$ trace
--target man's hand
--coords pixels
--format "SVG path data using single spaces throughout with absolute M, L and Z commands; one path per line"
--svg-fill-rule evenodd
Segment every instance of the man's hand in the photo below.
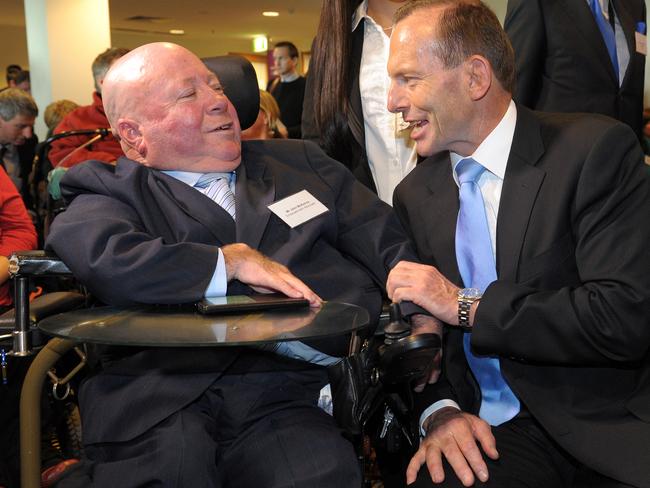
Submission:
M 278 291 L 292 298 L 306 298 L 312 307 L 319 307 L 322 303 L 321 298 L 299 279 L 295 276 L 283 265 L 270 259 L 259 252 L 242 243 L 237 243 L 224 246 L 220 249 L 224 256 L 228 281 L 235 279 L 249 285 L 258 292 L 265 293 Z
M 479 442 L 484 452 L 492 459 L 499 459 L 495 439 L 488 424 L 480 418 L 470 414 L 462 412 L 452 407 L 446 407 L 437 411 L 429 417 L 425 423 L 427 434 L 421 443 L 418 450 L 411 460 L 407 469 L 406 478 L 407 484 L 413 483 L 421 467 L 425 462 L 434 483 L 441 483 L 445 476 L 441 457 L 445 457 L 464 486 L 471 486 L 475 480 L 475 476 L 484 483 L 488 478 L 488 470 L 477 444 Z
M 413 335 L 429 333 L 437 334 L 442 338 L 442 322 L 435 318 L 427 315 L 419 314 L 411 315 L 411 330 Z M 423 382 L 415 386 L 414 390 L 417 392 L 421 392 L 427 384 L 432 384 L 438 381 L 441 371 L 442 348 L 434 357 L 430 377 Z
M 435 317 L 445 323 L 453 325 L 458 325 L 458 304 L 457 293 L 459 288 L 444 277 L 435 267 L 406 261 L 401 261 L 390 271 L 386 287 L 389 298 L 394 302 L 411 301 L 425 309 Z

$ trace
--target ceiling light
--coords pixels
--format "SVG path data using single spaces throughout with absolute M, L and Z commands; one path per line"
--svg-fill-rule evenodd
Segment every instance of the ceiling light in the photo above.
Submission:
M 273 11 L 266 11 L 261 13 L 263 14 L 261 15 L 268 17 L 277 17 L 279 16 L 279 12 Z
M 182 29 L 170 29 L 169 32 L 170 34 L 175 35 L 184 35 L 185 33 L 186 32 Z

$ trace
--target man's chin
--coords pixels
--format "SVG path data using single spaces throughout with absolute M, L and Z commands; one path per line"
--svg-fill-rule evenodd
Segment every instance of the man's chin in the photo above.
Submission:
M 416 151 L 418 155 L 419 156 L 425 158 L 431 156 L 436 152 L 431 144 L 427 144 L 423 141 L 420 142 L 416 141 Z
M 224 166 L 228 167 L 225 171 L 229 172 L 231 171 L 235 171 L 237 167 L 241 164 L 241 155 L 240 153 L 237 157 L 232 160 L 228 162 L 224 162 Z

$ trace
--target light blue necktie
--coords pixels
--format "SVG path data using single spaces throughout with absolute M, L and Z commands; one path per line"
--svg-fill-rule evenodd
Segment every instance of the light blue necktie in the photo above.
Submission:
M 596 22 L 605 42 L 616 76 L 617 82 L 619 77 L 619 71 L 617 55 L 615 33 L 613 27 L 604 16 L 599 0 L 590 0 L 590 6 Z
M 236 208 L 234 195 L 230 189 L 230 182 L 228 176 L 221 173 L 206 173 L 199 178 L 194 187 L 214 201 L 223 208 L 235 219 L 235 214 Z
M 455 244 L 458 266 L 465 286 L 485 290 L 489 284 L 497 279 L 496 270 L 483 198 L 477 182 L 485 168 L 469 157 L 460 161 L 456 167 L 460 188 L 460 206 L 457 223 Z M 467 360 L 481 390 L 482 397 L 479 416 L 493 426 L 499 425 L 513 418 L 520 411 L 520 403 L 502 376 L 498 358 L 481 356 L 475 356 L 470 350 L 470 333 L 466 333 L 462 339 Z

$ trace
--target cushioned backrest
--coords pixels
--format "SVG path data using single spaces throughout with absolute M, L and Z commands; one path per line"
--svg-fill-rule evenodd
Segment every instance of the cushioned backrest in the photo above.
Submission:
M 258 116 L 260 104 L 259 91 L 255 70 L 249 61 L 241 56 L 230 55 L 205 58 L 201 59 L 208 68 L 217 75 L 224 89 L 225 93 L 236 109 L 242 130 L 251 126 Z

